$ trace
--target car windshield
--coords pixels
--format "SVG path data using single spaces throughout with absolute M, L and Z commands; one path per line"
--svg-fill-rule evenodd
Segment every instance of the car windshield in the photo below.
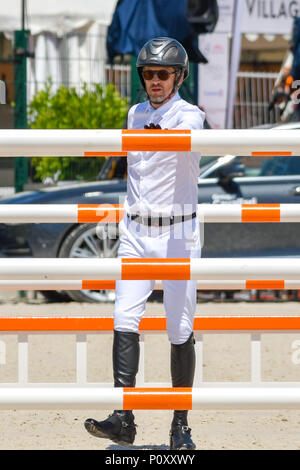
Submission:
M 219 159 L 219 157 L 201 157 L 200 166 L 200 175 L 207 171 L 208 170 L 216 164 Z
M 127 159 L 123 157 L 111 157 L 106 160 L 103 165 L 96 179 L 98 180 L 117 179 L 127 179 Z M 201 157 L 200 170 L 200 174 L 207 170 L 217 162 L 218 157 Z
M 260 165 L 259 176 L 283 176 L 283 175 L 287 176 L 300 175 L 300 157 L 295 157 L 275 157 L 267 159 L 263 159 Z
M 237 157 L 227 163 L 228 165 L 233 164 L 240 164 L 244 167 L 243 176 L 247 177 L 268 176 L 287 176 L 300 175 L 300 157 L 274 157 L 270 156 L 265 158 L 257 157 Z M 127 159 L 123 157 L 111 157 L 105 161 L 97 177 L 97 180 L 118 179 L 122 179 L 123 180 L 127 178 Z M 201 158 L 200 167 L 200 176 L 207 172 L 209 172 L 203 177 L 214 178 L 218 177 L 218 173 L 219 165 L 214 171 L 214 167 L 219 160 L 219 157 L 204 157 Z
M 216 163 L 220 163 L 220 159 L 201 167 L 201 171 L 200 175 L 204 175 L 203 178 L 218 178 L 219 176 L 220 168 L 225 167 L 232 167 L 237 168 L 238 165 L 241 172 L 242 170 L 242 176 L 247 177 L 288 176 L 300 175 L 300 157 L 268 157 L 264 158 L 258 157 L 247 157 L 237 157 L 218 165 Z
M 103 165 L 96 179 L 98 180 L 117 179 L 126 179 L 127 177 L 127 158 L 121 157 L 111 157 L 106 160 Z

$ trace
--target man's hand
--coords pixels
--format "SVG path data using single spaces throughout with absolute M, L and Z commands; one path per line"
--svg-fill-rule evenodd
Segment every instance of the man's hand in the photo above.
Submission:
M 150 123 L 149 125 L 145 125 L 144 128 L 145 129 L 161 129 L 161 127 L 158 123 L 156 126 L 154 123 Z

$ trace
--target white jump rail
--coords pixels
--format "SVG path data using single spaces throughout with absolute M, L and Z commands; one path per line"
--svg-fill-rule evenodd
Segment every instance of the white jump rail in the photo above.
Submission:
M 207 156 L 224 156 L 229 154 L 245 156 L 288 156 L 299 155 L 300 143 L 300 134 L 294 130 L 265 130 L 253 129 L 245 130 L 241 129 L 227 130 L 126 130 L 114 129 L 110 130 L 68 129 L 6 129 L 0 131 L 0 157 L 67 156 L 111 156 L 115 155 L 126 156 L 128 151 L 166 151 L 199 152 Z
M 137 410 L 202 410 L 206 409 L 219 410 L 233 410 L 300 409 L 300 398 L 299 389 L 291 387 L 287 388 L 278 387 L 273 389 L 267 388 L 242 388 L 238 389 L 190 388 L 177 389 L 147 388 L 71 388 L 66 387 L 54 388 L 47 387 L 39 388 L 25 388 L 21 389 L 9 387 L 0 390 L 0 409 L 64 409 L 97 409 L 108 410 L 112 409 Z
M 124 212 L 123 205 L 113 204 L 0 204 L 0 223 L 92 223 L 99 222 L 105 224 L 118 223 L 124 217 Z M 279 223 L 300 222 L 300 204 L 198 204 L 198 215 L 199 221 L 206 223 Z
M 251 316 L 203 316 L 194 318 L 194 331 L 196 342 L 196 354 L 197 358 L 194 388 L 172 388 L 169 383 L 145 382 L 145 370 L 144 363 L 145 355 L 144 340 L 146 334 L 160 334 L 166 331 L 166 317 L 144 317 L 140 323 L 140 345 L 141 349 L 140 366 L 137 376 L 137 388 L 114 389 L 112 383 L 89 382 L 87 378 L 87 334 L 111 334 L 113 330 L 113 317 L 74 317 L 69 316 L 33 317 L 22 317 L 2 316 L 0 322 L 0 333 L 6 335 L 13 334 L 18 336 L 18 381 L 14 383 L 1 383 L 0 392 L 0 409 L 84 409 L 88 408 L 111 409 L 273 409 L 300 408 L 300 382 L 271 382 L 262 380 L 261 367 L 261 334 L 276 333 L 298 333 L 300 329 L 300 317 L 292 316 L 265 317 Z M 41 383 L 29 381 L 30 362 L 29 357 L 29 336 L 37 334 L 56 334 L 58 333 L 76 335 L 76 381 L 69 383 Z M 250 335 L 250 379 L 242 382 L 209 382 L 203 380 L 203 334 L 217 333 L 244 334 Z
M 212 258 L 208 259 L 162 258 L 149 259 L 145 258 L 15 258 L 2 258 L 0 265 L 0 280 L 80 280 L 84 279 L 93 280 L 140 280 L 144 279 L 157 280 L 200 280 L 204 281 L 233 280 L 280 280 L 290 281 L 300 280 L 300 258 Z
M 110 280 L 105 281 L 93 280 L 42 280 L 38 281 L 34 280 L 0 280 L 0 290 L 114 290 L 116 287 L 116 281 Z M 258 290 L 267 290 L 271 289 L 280 290 L 300 290 L 300 281 L 294 280 L 286 281 L 288 280 L 214 280 L 209 281 L 203 280 L 201 281 L 197 280 L 197 290 L 249 290 L 253 289 Z M 160 290 L 163 288 L 162 281 L 156 280 L 154 288 L 156 290 Z

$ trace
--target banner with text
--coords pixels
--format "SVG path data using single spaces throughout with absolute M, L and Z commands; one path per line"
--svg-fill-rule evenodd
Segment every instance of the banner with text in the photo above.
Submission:
M 293 18 L 300 16 L 300 0 L 244 0 L 243 10 L 242 31 L 244 33 L 271 34 L 291 34 L 293 23 Z
M 227 100 L 228 74 L 229 52 L 229 38 L 227 33 L 214 33 L 210 34 L 199 36 L 199 47 L 208 60 L 208 64 L 199 64 L 199 82 L 198 86 L 199 94 L 198 102 L 205 110 L 207 119 L 212 128 L 225 128 L 225 124 Z

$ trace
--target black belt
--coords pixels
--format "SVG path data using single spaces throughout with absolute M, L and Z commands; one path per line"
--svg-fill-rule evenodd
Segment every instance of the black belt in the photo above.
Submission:
M 190 220 L 196 217 L 197 213 L 195 211 L 194 213 L 187 215 L 178 216 L 164 217 L 160 216 L 156 217 L 145 217 L 138 214 L 132 214 L 134 215 L 127 214 L 127 217 L 130 219 L 147 226 L 166 226 L 171 225 L 189 220 Z

